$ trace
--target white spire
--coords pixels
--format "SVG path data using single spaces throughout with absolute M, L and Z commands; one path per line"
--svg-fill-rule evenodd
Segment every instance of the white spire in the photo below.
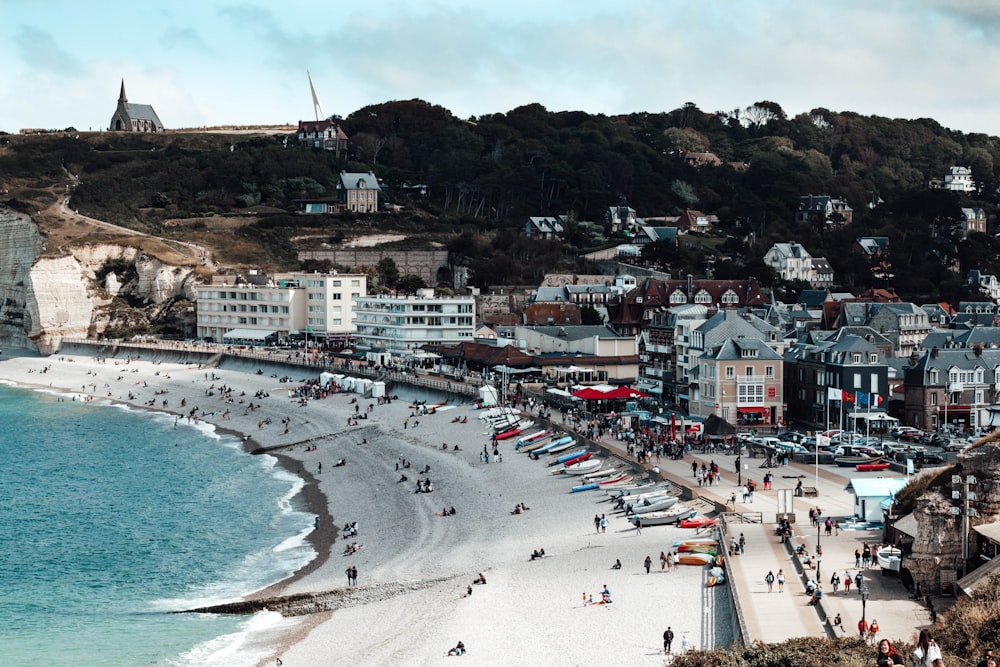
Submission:
M 326 117 L 312 81 L 309 71 L 307 69 L 307 75 L 309 82 L 313 103 L 317 121 L 326 119 Z

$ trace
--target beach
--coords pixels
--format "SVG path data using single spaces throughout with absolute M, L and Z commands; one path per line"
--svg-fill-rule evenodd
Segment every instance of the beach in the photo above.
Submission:
M 704 568 L 680 566 L 671 571 L 660 570 L 659 554 L 690 532 L 670 527 L 648 527 L 639 534 L 613 511 L 602 492 L 569 493 L 574 481 L 550 474 L 552 468 L 514 451 L 514 441 L 500 443 L 501 460 L 482 461 L 489 430 L 466 399 L 454 398 L 432 414 L 420 415 L 415 402 L 440 400 L 399 385 L 389 391 L 400 398 L 384 404 L 349 393 L 304 400 L 292 394 L 316 372 L 228 359 L 215 369 L 157 359 L 155 355 L 98 359 L 87 355 L 9 356 L 6 351 L 0 366 L 0 380 L 23 386 L 70 393 L 78 400 L 126 402 L 138 408 L 174 413 L 179 424 L 195 418 L 241 436 L 248 451 L 267 452 L 307 482 L 296 502 L 319 519 L 310 537 L 318 556 L 307 567 L 262 591 L 247 591 L 247 598 L 281 610 L 294 622 L 249 636 L 257 658 L 244 664 L 274 665 L 361 664 L 438 664 L 460 640 L 467 649 L 466 659 L 476 664 L 665 664 L 661 637 L 668 625 L 675 632 L 674 651 L 685 641 L 694 649 L 724 644 L 731 640 L 730 602 L 724 588 L 706 588 Z M 584 605 L 584 593 L 599 601 L 606 585 L 613 603 Z M 431 480 L 433 493 L 415 493 L 417 479 Z M 594 515 L 607 514 L 607 532 L 595 531 Z M 341 528 L 356 521 L 358 534 L 344 539 Z M 346 569 L 357 568 L 357 584 L 349 587 Z M 648 555 L 654 563 L 648 575 L 642 563 Z M 535 549 L 545 549 L 545 558 L 531 560 Z M 512 515 L 518 502 L 531 509 Z M 359 546 L 352 554 L 343 554 L 350 543 Z M 481 572 L 488 583 L 472 585 Z

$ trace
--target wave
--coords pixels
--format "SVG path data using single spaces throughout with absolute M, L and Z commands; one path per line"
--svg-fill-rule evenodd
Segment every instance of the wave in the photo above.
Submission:
M 259 641 L 263 636 L 281 631 L 302 621 L 295 619 L 285 619 L 279 612 L 263 611 L 255 614 L 242 624 L 238 631 L 217 637 L 198 645 L 166 663 L 171 667 L 234 667 L 244 665 L 255 665 L 272 654 L 274 650 L 264 645 Z

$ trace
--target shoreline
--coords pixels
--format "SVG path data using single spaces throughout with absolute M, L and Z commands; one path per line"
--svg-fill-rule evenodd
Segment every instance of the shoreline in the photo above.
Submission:
M 319 664 L 334 654 L 346 664 L 436 664 L 460 637 L 480 664 L 509 664 L 512 655 L 520 665 L 589 660 L 617 662 L 624 654 L 641 664 L 662 664 L 664 657 L 656 647 L 666 624 L 690 639 L 691 646 L 727 642 L 726 632 L 709 632 L 699 614 L 679 613 L 683 607 L 721 605 L 720 591 L 705 591 L 702 570 L 690 568 L 646 578 L 641 561 L 669 548 L 681 529 L 658 527 L 638 535 L 595 496 L 568 493 L 569 480 L 550 475 L 545 465 L 513 451 L 513 443 L 502 443 L 503 461 L 484 464 L 479 453 L 489 440 L 469 401 L 453 399 L 435 415 L 415 415 L 405 397 L 382 406 L 353 394 L 335 394 L 301 405 L 286 393 L 314 374 L 304 368 L 291 383 L 274 379 L 289 369 L 270 375 L 254 374 L 251 368 L 271 369 L 264 363 L 205 369 L 195 365 L 106 357 L 103 364 L 76 351 L 77 361 L 58 361 L 59 356 L 0 359 L 0 376 L 26 388 L 81 393 L 68 387 L 92 380 L 94 398 L 186 418 L 176 405 L 185 396 L 219 432 L 241 439 L 244 452 L 273 455 L 280 467 L 304 481 L 293 502 L 321 519 L 321 527 L 306 537 L 316 554 L 309 563 L 277 582 L 242 596 L 238 604 L 259 603 L 297 618 L 294 625 L 250 639 L 270 657 L 246 664 Z M 102 396 L 95 386 L 131 365 L 143 385 L 133 400 Z M 360 550 L 337 561 L 333 550 L 343 521 L 360 521 Z M 595 609 L 580 605 L 580 591 L 599 591 L 606 583 L 614 591 L 616 605 Z M 427 466 L 434 493 L 412 493 L 418 470 Z M 46 364 L 59 368 L 47 388 L 27 368 Z M 609 514 L 609 532 L 594 535 L 592 519 L 595 509 Z M 357 566 L 360 586 L 345 587 L 342 566 Z M 468 595 L 464 588 L 481 571 L 491 582 Z M 171 405 L 161 410 L 159 393 L 154 407 L 142 404 L 151 392 L 164 392 Z M 364 405 L 371 420 L 346 427 L 347 419 Z M 400 483 L 398 465 L 404 459 L 414 465 L 408 482 Z M 636 635 L 635 614 L 651 619 L 653 626 Z M 234 390 L 227 403 L 211 391 L 218 384 Z M 259 413 L 245 408 L 262 389 L 271 395 L 259 401 Z M 537 563 L 527 557 L 536 548 L 545 547 L 547 556 Z M 533 509 L 516 517 L 510 510 L 522 501 Z M 596 631 L 611 636 L 595 647 L 591 639 Z M 457 508 L 457 516 L 441 517 L 442 507 Z M 400 393 L 420 397 L 427 392 L 400 388 Z M 544 628 L 524 621 L 528 618 L 545 618 Z M 624 565 L 620 572 L 608 569 L 617 557 Z M 339 457 L 348 460 L 344 468 L 331 467 Z M 287 418 L 288 433 L 276 425 Z M 317 445 L 317 451 L 306 451 L 305 442 Z M 265 415 L 274 423 L 261 426 Z

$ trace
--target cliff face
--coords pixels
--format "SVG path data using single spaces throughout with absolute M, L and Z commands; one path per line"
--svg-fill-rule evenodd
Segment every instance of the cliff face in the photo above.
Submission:
M 0 346 L 36 348 L 43 353 L 53 352 L 63 338 L 94 336 L 119 323 L 135 321 L 137 308 L 145 321 L 154 321 L 162 314 L 165 305 L 178 298 L 193 298 L 193 273 L 191 268 L 169 266 L 130 247 L 106 244 L 73 247 L 64 256 L 39 258 L 45 244 L 36 224 L 28 216 L 0 207 Z M 124 303 L 132 307 L 126 312 L 116 306 Z
M 950 475 L 943 486 L 929 489 L 916 502 L 913 515 L 917 522 L 917 535 L 914 541 L 912 554 L 902 563 L 928 592 L 938 590 L 941 569 L 955 569 L 961 576 L 969 571 L 962 560 L 964 496 L 965 492 L 963 485 L 951 485 Z M 953 473 L 964 480 L 970 475 L 977 481 L 967 489 L 976 495 L 968 504 L 976 513 L 968 519 L 970 539 L 968 550 L 971 559 L 976 556 L 976 540 L 970 527 L 1000 520 L 1000 433 L 994 433 L 958 455 L 956 461 L 957 465 Z M 952 499 L 952 490 L 960 492 L 960 498 Z M 953 507 L 959 508 L 960 514 L 953 514 Z

